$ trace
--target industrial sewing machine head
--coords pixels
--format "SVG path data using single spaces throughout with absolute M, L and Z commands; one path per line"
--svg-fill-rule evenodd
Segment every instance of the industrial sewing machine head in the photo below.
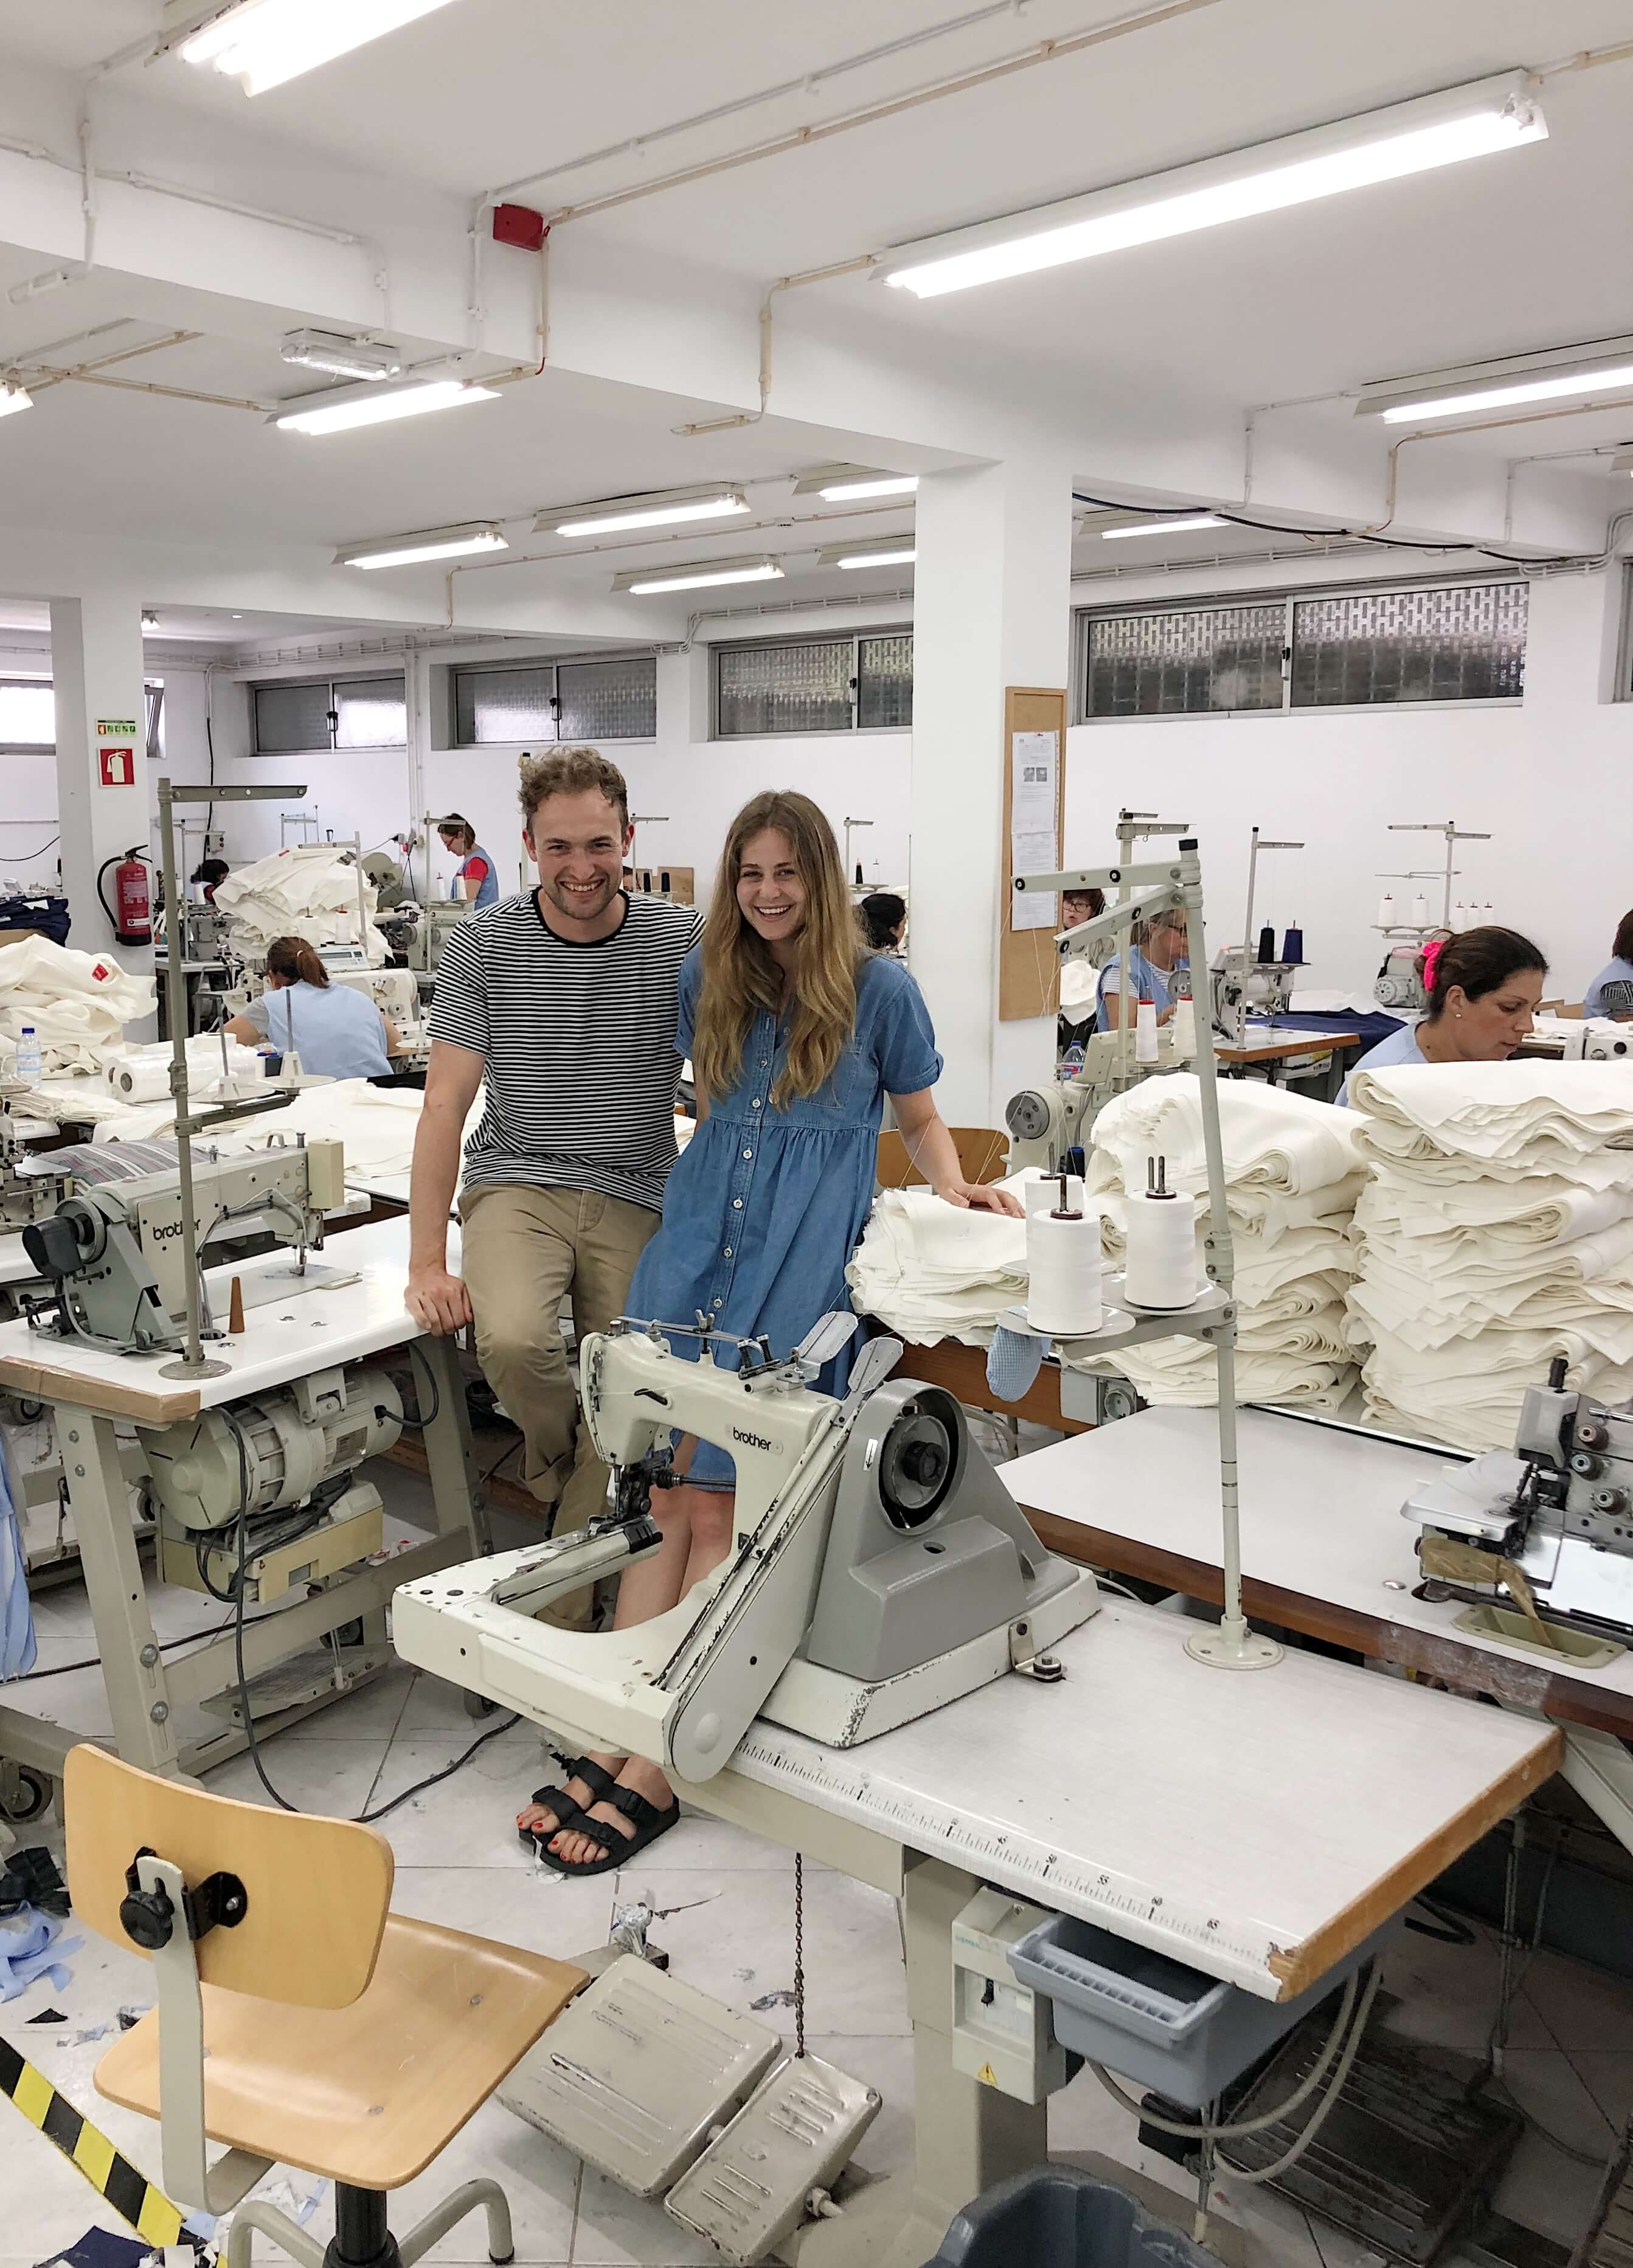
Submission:
M 127 1354 L 179 1348 L 184 1342 L 187 1293 L 180 1165 L 129 1178 L 79 1185 L 50 1215 L 23 1228 L 28 1259 L 54 1288 L 48 1297 L 25 1301 L 33 1328 Z M 199 1251 L 223 1239 L 264 1233 L 297 1249 L 304 1266 L 305 1248 L 321 1244 L 325 1213 L 345 1203 L 342 1145 L 337 1141 L 297 1138 L 253 1153 L 195 1157 L 192 1171 L 192 1200 Z
M 875 1340 L 861 1350 L 844 1402 L 811 1390 L 817 1369 L 855 1329 L 847 1317 L 829 1319 L 788 1359 L 700 1324 L 658 1330 L 622 1322 L 585 1341 L 581 1358 L 582 1404 L 598 1450 L 614 1470 L 614 1507 L 581 1535 L 489 1559 L 404 1586 L 394 1599 L 394 1641 L 402 1656 L 593 1748 L 641 1755 L 688 1780 L 720 1771 L 757 1714 L 842 1748 L 892 1729 L 1015 1668 L 1048 1675 L 1045 1651 L 1097 1609 L 1093 1577 L 1044 1550 L 968 1434 L 960 1404 L 940 1388 L 884 1376 L 901 1351 L 896 1341 Z M 551 1601 L 658 1548 L 651 1492 L 676 1484 L 671 1437 L 692 1432 L 725 1448 L 736 1462 L 735 1548 L 668 1613 L 626 1631 L 601 1633 L 560 1631 L 535 1618 Z M 695 1360 L 669 1342 L 696 1343 Z
M 1244 946 L 1229 946 L 1216 954 L 1210 971 L 1211 1003 L 1215 1028 L 1232 1038 L 1240 1038 L 1247 1017 L 1266 1017 L 1272 1020 L 1291 1011 L 1293 989 L 1304 965 L 1300 962 L 1262 961 L 1250 957 Z
M 24 1229 L 52 1214 L 72 1187 L 70 1176 L 34 1163 L 27 1172 L 18 1170 L 26 1153 L 18 1132 L 12 1110 L 31 1090 L 26 1083 L 8 1081 L 0 1085 L 0 1234 Z
M 1562 1357 L 1552 1365 L 1548 1384 L 1526 1392 L 1513 1454 L 1490 1453 L 1452 1468 L 1414 1493 L 1402 1508 L 1404 1516 L 1422 1525 L 1419 1553 L 1426 1577 L 1440 1592 L 1489 1606 L 1494 1587 L 1506 1589 L 1526 1617 L 1581 1629 L 1624 1643 L 1633 1640 L 1633 1409 L 1609 1410 L 1564 1387 L 1566 1363 Z

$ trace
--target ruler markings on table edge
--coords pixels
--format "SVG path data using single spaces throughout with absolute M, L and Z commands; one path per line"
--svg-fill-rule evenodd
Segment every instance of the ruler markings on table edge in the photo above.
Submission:
M 870 1770 L 861 1764 L 845 1771 L 828 1752 L 812 1752 L 794 1737 L 771 1737 L 758 1725 L 740 1742 L 732 1760 L 738 1769 L 752 1764 L 761 1771 L 744 1774 L 773 1789 L 791 1793 L 789 1783 L 821 1790 L 859 1813 L 860 1821 L 929 1854 L 967 1859 L 973 1872 L 1011 1877 L 1005 1885 L 1022 1894 L 1070 1895 L 1083 1910 L 1083 1918 L 1109 1918 L 1114 1931 L 1182 1957 L 1206 1954 L 1215 1974 L 1223 1971 L 1238 1982 L 1280 1983 L 1270 1965 L 1270 1955 L 1281 1949 L 1268 1930 L 1254 1939 L 1226 1930 L 1203 1910 L 1175 1903 L 1142 1881 L 1110 1869 L 1063 1863 L 1058 1851 L 1020 1833 L 975 1829 L 955 1809 L 930 1799 L 877 1793 Z
M 11 2042 L 0 2036 L 0 2089 L 129 2226 L 158 2250 L 189 2242 L 181 2211 L 127 2158 Z

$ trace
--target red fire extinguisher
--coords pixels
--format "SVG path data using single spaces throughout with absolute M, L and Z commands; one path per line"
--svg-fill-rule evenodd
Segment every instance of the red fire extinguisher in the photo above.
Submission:
M 139 846 L 132 846 L 119 861 L 107 860 L 99 870 L 97 882 L 98 895 L 114 928 L 117 943 L 128 946 L 147 945 L 152 941 L 151 895 L 147 868 L 139 855 Z M 114 873 L 115 904 L 110 907 L 103 890 L 103 880 L 111 866 Z

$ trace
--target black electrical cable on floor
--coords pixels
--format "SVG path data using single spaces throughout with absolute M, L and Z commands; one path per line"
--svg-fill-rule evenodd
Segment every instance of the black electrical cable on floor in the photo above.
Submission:
M 416 1343 L 410 1341 L 408 1350 L 411 1362 L 418 1360 L 431 1390 L 432 1404 L 429 1416 L 419 1414 L 423 1406 L 416 1394 L 416 1416 L 410 1417 L 404 1411 L 401 1422 L 414 1430 L 423 1432 L 435 1421 L 440 1413 L 440 1393 L 434 1373 Z
M 300 1808 L 288 1800 L 271 1782 L 261 1758 L 250 1704 L 243 1657 L 244 1599 L 246 1563 L 247 1500 L 249 1493 L 247 1453 L 241 1431 L 231 1410 L 224 1409 L 221 1414 L 233 1434 L 239 1458 L 240 1507 L 237 1525 L 237 1572 L 235 1583 L 234 1654 L 238 1697 L 250 1761 L 267 1795 L 283 1810 L 295 1814 Z M 373 1824 L 416 1795 L 450 1778 L 489 1742 L 513 1728 L 520 1719 L 512 1713 L 476 1737 L 462 1753 L 447 1766 L 423 1778 L 374 1809 L 349 1816 L 349 1823 Z

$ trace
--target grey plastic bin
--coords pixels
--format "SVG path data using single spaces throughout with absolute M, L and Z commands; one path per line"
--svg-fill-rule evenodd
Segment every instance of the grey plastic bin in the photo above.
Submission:
M 1019 1981 L 1052 2002 L 1055 2036 L 1066 2047 L 1182 2104 L 1204 2105 L 1292 2028 L 1307 2011 L 1379 1949 L 1396 1926 L 1393 1918 L 1306 1991 L 1288 2001 L 1271 2002 L 1078 1918 L 1056 1914 L 1022 1937 L 1010 1951 L 1011 1966 Z
M 1151 2220 L 1127 2193 L 1071 2167 L 1045 2165 L 1015 2176 L 984 2193 L 956 2218 L 935 2257 L 923 2268 L 1218 2268 L 1215 2257 L 1177 2233 Z

